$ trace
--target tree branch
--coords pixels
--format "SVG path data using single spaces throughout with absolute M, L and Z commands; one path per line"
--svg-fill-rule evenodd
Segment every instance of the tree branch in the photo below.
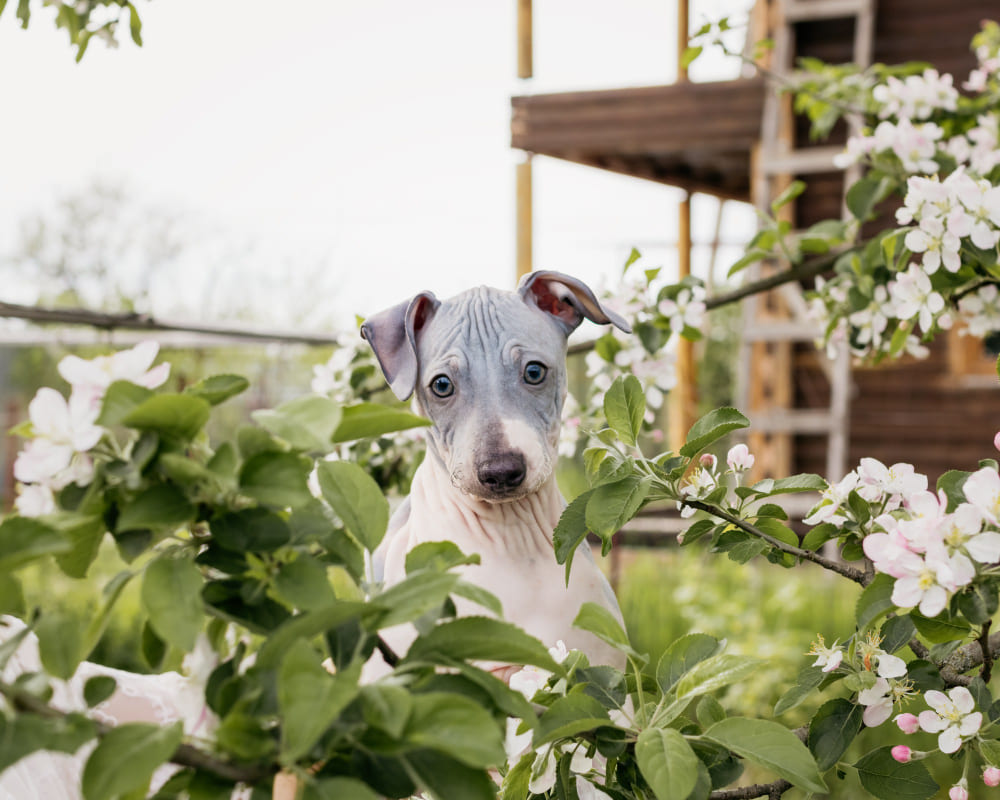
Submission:
M 851 580 L 863 586 L 867 585 L 868 581 L 864 572 L 848 565 L 825 557 L 817 553 L 785 543 L 767 534 L 746 521 L 721 509 L 696 500 L 681 500 L 684 505 L 701 510 L 733 524 L 748 533 L 761 539 L 777 549 L 805 560 L 810 561 Z
M 336 345 L 337 336 L 325 334 L 310 335 L 287 331 L 272 331 L 244 328 L 230 328 L 205 324 L 160 320 L 148 314 L 133 312 L 117 313 L 101 312 L 78 308 L 48 308 L 0 302 L 0 317 L 19 318 L 35 322 L 48 323 L 85 325 L 105 330 L 181 331 L 223 337 L 260 341 L 307 344 L 312 345 Z
M 1000 633 L 995 633 L 985 638 L 981 635 L 977 641 L 971 642 L 956 651 L 943 662 L 940 670 L 941 676 L 945 683 L 952 686 L 961 685 L 967 686 L 973 678 L 964 674 L 974 668 L 985 664 L 987 660 L 992 664 L 993 660 L 1000 656 Z
M 222 779 L 251 785 L 278 772 L 278 765 L 251 765 L 239 764 L 219 758 L 190 745 L 180 744 L 169 759 L 171 763 L 212 773 Z M 31 714 L 51 719 L 66 718 L 67 714 L 48 705 L 33 695 L 8 684 L 0 683 L 0 694 L 7 698 L 15 709 Z M 99 739 L 108 734 L 114 727 L 93 719 Z
M 709 794 L 710 800 L 748 800 L 759 797 L 778 798 L 786 791 L 792 788 L 792 784 L 782 779 L 769 784 L 757 784 L 731 789 L 714 791 Z
M 860 243 L 852 246 L 836 249 L 815 258 L 793 266 L 788 269 L 745 284 L 734 290 L 715 295 L 706 299 L 705 304 L 708 310 L 739 301 L 749 296 L 772 289 L 784 284 L 815 277 L 831 269 L 838 259 L 846 253 L 858 250 L 864 245 Z

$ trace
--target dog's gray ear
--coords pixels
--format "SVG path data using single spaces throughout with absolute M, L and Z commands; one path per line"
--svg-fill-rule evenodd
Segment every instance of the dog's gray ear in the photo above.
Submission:
M 418 377 L 417 335 L 441 304 L 432 292 L 422 292 L 410 299 L 370 317 L 361 325 L 361 336 L 369 342 L 393 393 L 402 401 L 412 396 Z
M 566 330 L 568 336 L 585 318 L 599 324 L 612 324 L 626 333 L 631 333 L 631 327 L 627 321 L 614 311 L 603 307 L 590 288 L 581 281 L 557 271 L 536 271 L 524 276 L 518 285 L 518 292 L 526 302 L 532 303 L 545 312 L 553 316 Z

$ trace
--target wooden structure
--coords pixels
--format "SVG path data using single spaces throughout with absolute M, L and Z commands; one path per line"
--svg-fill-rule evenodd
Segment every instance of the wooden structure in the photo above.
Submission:
M 800 154 L 810 146 L 804 121 L 766 110 L 767 87 L 761 78 L 512 97 L 512 146 L 532 155 L 545 155 L 728 199 L 752 202 L 763 179 L 804 179 L 810 187 L 788 210 L 798 228 L 841 214 L 844 176 L 828 162 L 833 151 Z M 933 479 L 948 467 L 975 469 L 978 459 L 993 456 L 992 438 L 1000 423 L 1000 392 L 994 371 L 995 355 L 984 352 L 979 341 L 954 335 L 938 337 L 929 359 L 836 373 L 810 343 L 789 332 L 790 326 L 770 325 L 787 335 L 756 335 L 778 354 L 763 365 L 747 350 L 741 359 L 753 382 L 764 387 L 749 410 L 750 419 L 771 419 L 765 458 L 771 472 L 815 471 L 838 478 L 828 459 L 831 450 L 830 421 L 836 402 L 850 403 L 850 414 L 841 415 L 839 425 L 847 434 L 840 460 L 848 469 L 865 455 L 890 463 L 907 460 Z M 864 60 L 887 63 L 924 60 L 962 81 L 975 64 L 968 45 L 982 20 L 998 15 L 996 0 L 969 0 L 948 4 L 933 0 L 757 0 L 755 38 L 785 39 L 787 50 L 777 71 L 806 55 L 837 63 Z M 782 300 L 770 312 L 795 324 L 794 301 Z M 767 327 L 753 310 L 746 321 L 749 337 Z M 755 197 L 760 203 L 774 193 L 774 186 Z M 790 157 L 781 162 L 775 143 Z

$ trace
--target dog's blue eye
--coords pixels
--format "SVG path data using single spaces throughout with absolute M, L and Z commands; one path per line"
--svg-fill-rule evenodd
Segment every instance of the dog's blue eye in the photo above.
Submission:
M 454 385 L 450 378 L 444 375 L 439 375 L 434 378 L 430 385 L 431 391 L 437 396 L 443 398 L 447 397 L 453 394 L 454 390 Z
M 537 385 L 543 382 L 547 374 L 547 368 L 539 362 L 529 362 L 524 369 L 524 378 L 525 382 L 531 385 Z

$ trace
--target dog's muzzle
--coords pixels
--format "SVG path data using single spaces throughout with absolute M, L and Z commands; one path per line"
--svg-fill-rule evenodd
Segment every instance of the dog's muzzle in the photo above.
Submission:
M 523 454 L 519 452 L 504 452 L 476 464 L 476 476 L 479 483 L 490 497 L 501 498 L 513 494 L 524 482 L 527 472 L 525 459 Z

